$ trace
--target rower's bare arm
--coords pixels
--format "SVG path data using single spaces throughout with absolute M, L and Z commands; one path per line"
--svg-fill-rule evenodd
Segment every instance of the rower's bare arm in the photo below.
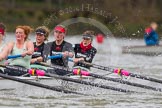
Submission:
M 43 62 L 43 57 L 39 56 L 41 57 L 38 57 L 36 58 L 38 62 Z
M 27 51 L 23 52 L 22 55 L 22 56 L 31 55 L 34 53 L 34 47 L 33 42 L 29 41 L 28 40 L 27 44 L 26 48 L 27 46 Z
M 31 59 L 31 63 L 39 62 L 43 62 L 43 57 L 39 57 Z
M 9 52 L 5 49 L 7 49 L 7 46 L 5 46 L 2 50 L 2 52 L 0 54 L 0 61 L 1 61 L 7 58 L 8 53 L 6 52 Z
M 13 42 L 9 42 L 2 50 L 2 52 L 0 54 L 0 61 L 1 61 L 7 58 L 7 57 L 10 53 L 12 49 L 13 45 Z

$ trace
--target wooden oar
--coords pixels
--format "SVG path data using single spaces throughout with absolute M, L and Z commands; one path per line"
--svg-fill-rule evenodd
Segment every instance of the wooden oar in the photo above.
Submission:
M 77 94 L 82 95 L 86 95 L 84 94 L 72 91 L 66 90 L 56 87 L 43 84 L 34 82 L 27 80 L 22 79 L 7 75 L 0 73 L 0 77 L 14 81 L 26 84 L 38 87 L 47 89 L 59 92 L 68 93 Z
M 80 73 L 78 74 L 86 76 L 91 76 L 97 78 L 106 80 L 114 82 L 117 82 L 122 84 L 126 84 L 132 86 L 138 87 L 151 90 L 155 91 L 159 91 L 162 92 L 162 89 L 160 88 L 153 87 L 145 85 L 140 84 L 127 81 L 126 81 L 119 79 L 118 79 L 107 77 L 100 75 L 92 73 L 91 73 L 84 71 L 80 71 L 80 72 L 77 70 L 72 70 L 72 69 L 59 66 L 53 65 L 52 66 L 42 62 L 40 63 L 39 64 L 50 67 L 51 68 L 58 69 L 66 71 L 68 71 L 68 73 L 72 73 L 76 75 L 76 74 Z
M 46 76 L 58 78 L 64 80 L 73 82 L 86 85 L 89 85 L 102 88 L 107 89 L 108 89 L 120 92 L 129 93 L 133 93 L 134 91 L 127 90 L 119 88 L 117 88 L 109 86 L 103 85 L 96 83 L 94 83 L 90 82 L 77 79 L 67 78 L 69 77 L 59 76 L 51 73 L 47 73 L 41 70 L 31 70 L 33 69 L 26 70 L 18 68 L 20 69 L 18 70 L 13 66 L 11 66 L 7 65 L 9 66 L 0 65 L 2 67 L 7 68 L 12 70 L 22 71 L 30 74 L 33 75 L 35 74 L 41 76 Z
M 95 64 L 89 63 L 83 61 L 80 63 L 83 63 L 92 67 L 95 68 L 107 71 L 114 73 L 116 73 L 120 75 L 129 76 L 141 79 L 150 81 L 158 83 L 161 83 L 162 85 L 162 80 L 150 77 L 146 76 L 144 76 L 137 74 L 131 73 L 123 69 L 119 68 L 114 69 L 110 67 L 107 67 Z M 69 61 L 74 61 L 71 59 L 69 59 Z

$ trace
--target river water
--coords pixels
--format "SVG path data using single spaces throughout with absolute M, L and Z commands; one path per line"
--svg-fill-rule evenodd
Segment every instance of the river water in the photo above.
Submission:
M 82 108 L 86 107 L 89 108 L 93 107 L 100 108 L 104 107 L 107 108 L 119 108 L 117 107 L 124 108 L 158 108 L 162 107 L 162 94 L 158 92 L 151 92 L 144 89 L 140 89 L 136 87 L 127 86 L 115 83 L 107 82 L 103 84 L 109 85 L 111 83 L 112 86 L 125 89 L 129 89 L 135 91 L 142 91 L 145 93 L 121 93 L 109 90 L 105 90 L 98 88 L 94 87 L 86 90 L 86 89 L 79 91 L 88 95 L 86 96 L 77 95 L 71 94 L 66 94 L 44 89 L 31 86 L 24 84 L 20 84 L 22 87 L 16 86 L 20 83 L 14 83 L 13 81 L 12 89 L 4 89 L 6 88 L 1 89 L 2 85 L 7 85 L 7 81 L 0 85 L 0 107 L 3 108 L 51 108 L 55 107 L 64 108 Z M 138 55 L 122 54 L 121 51 L 121 46 L 130 45 L 144 45 L 143 40 L 135 39 L 122 39 L 112 38 L 114 39 L 107 38 L 103 44 L 97 44 L 94 38 L 93 45 L 97 48 L 98 52 L 93 62 L 93 63 L 105 66 L 118 67 L 128 70 L 135 73 L 153 77 L 156 78 L 162 79 L 162 71 L 161 73 L 162 67 L 162 57 L 160 56 L 153 57 L 149 56 Z M 156 83 L 152 83 L 148 81 L 139 80 L 131 78 L 129 78 L 128 81 L 131 80 L 131 81 L 156 87 L 162 88 L 162 85 Z M 68 37 L 68 35 L 65 39 L 73 44 L 77 43 L 81 40 L 81 36 L 74 36 Z M 98 74 L 110 76 L 108 74 L 109 72 L 97 70 L 98 69 L 92 69 L 92 71 Z M 8 41 L 13 40 L 14 38 L 13 34 L 8 34 L 5 40 Z M 34 37 L 29 37 L 34 41 Z M 49 40 L 54 39 L 51 36 Z M 86 86 L 81 86 L 79 87 L 83 88 Z M 72 64 L 70 62 L 70 67 Z M 49 83 L 54 83 L 53 81 Z

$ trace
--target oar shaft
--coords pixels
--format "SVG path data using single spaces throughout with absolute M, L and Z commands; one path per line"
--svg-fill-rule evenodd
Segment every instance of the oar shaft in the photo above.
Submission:
M 40 70 L 37 70 L 35 71 L 37 75 L 42 76 L 46 76 L 58 78 L 64 80 L 73 82 L 82 84 L 87 85 L 89 85 L 102 88 L 107 89 L 108 89 L 121 92 L 126 92 L 124 93 L 128 92 L 132 92 L 131 93 L 134 91 L 131 91 L 123 89 L 113 87 L 104 85 L 96 84 L 98 83 L 93 83 L 81 80 L 69 78 L 65 77 L 52 74 L 46 73 L 45 72 Z M 33 70 L 25 70 L 21 69 L 21 71 L 25 71 L 26 73 L 26 71 L 30 73 L 28 74 L 33 74 L 32 71 Z M 17 69 L 11 66 L 10 68 L 10 66 L 6 66 L 6 68 L 11 69 L 12 69 L 16 70 Z
M 77 69 L 74 69 L 73 72 L 73 74 L 78 75 L 78 74 L 86 76 L 91 76 L 97 78 L 106 80 L 114 82 L 117 82 L 122 84 L 126 84 L 132 86 L 143 88 L 156 91 L 162 91 L 162 89 L 161 88 L 157 88 L 145 85 L 140 84 L 127 81 L 126 81 L 119 79 L 111 78 L 107 77 L 92 73 L 90 73 L 86 71 L 80 71 L 80 73 L 78 73 Z
M 96 83 L 93 83 L 88 81 L 84 81 L 79 79 L 75 79 L 62 76 L 55 75 L 50 73 L 46 73 L 42 71 L 37 71 L 37 73 L 36 71 L 37 75 L 44 76 L 53 77 L 59 79 L 66 80 L 64 81 L 69 81 L 81 84 L 94 86 L 95 87 L 99 87 L 104 89 L 108 89 L 120 92 L 129 93 L 133 93 L 134 91 L 127 90 L 119 88 L 117 88 L 113 87 L 100 84 Z
M 148 77 L 144 76 L 132 73 L 129 72 L 125 70 L 121 70 L 120 74 L 125 76 L 129 76 L 141 79 L 150 81 L 158 83 L 161 83 L 162 85 L 162 80 L 157 79 L 150 77 Z M 92 67 L 99 69 L 104 70 L 115 73 L 119 73 L 116 71 L 119 69 L 115 69 L 108 67 L 106 67 L 94 64 L 86 63 L 87 64 L 91 66 Z
M 106 80 L 116 82 L 123 84 L 126 84 L 132 86 L 143 88 L 156 91 L 162 91 L 162 89 L 161 88 L 157 88 L 149 86 L 136 83 L 131 82 L 118 79 L 112 78 L 107 77 L 92 73 L 87 72 L 85 71 L 81 71 L 80 75 L 81 73 L 81 75 L 90 76 L 97 78 Z M 33 74 L 32 71 L 33 70 L 29 70 L 22 68 L 20 68 L 12 66 L 4 66 L 9 69 L 16 70 L 26 73 L 29 72 L 29 74 Z M 77 70 L 73 70 L 73 74 L 77 74 Z M 44 76 L 46 74 L 42 72 L 44 74 L 42 75 L 41 73 L 37 73 L 41 76 Z M 67 71 L 72 73 L 72 71 L 71 71 L 66 68 L 66 72 Z M 61 69 L 61 67 L 57 66 L 54 68 Z M 39 70 L 35 70 L 38 72 L 39 72 Z M 52 74 L 51 72 L 50 76 Z
M 160 91 L 161 93 L 162 89 L 161 88 L 157 88 L 149 86 L 136 83 L 131 82 L 118 79 L 112 78 L 107 77 L 95 74 L 87 72 L 81 71 L 81 74 L 87 76 L 91 76 L 97 78 L 106 80 L 116 82 L 123 84 L 127 84 L 128 85 L 142 88 L 151 90 L 156 91 Z M 122 72 L 124 73 L 121 73 L 127 76 L 129 76 L 129 73 L 128 72 L 123 70 Z M 112 71 L 116 73 L 115 71 L 117 71 L 110 68 L 106 68 L 111 70 L 108 71 Z M 77 74 L 77 71 L 75 70 L 74 69 L 73 74 Z M 59 68 L 56 66 L 54 67 L 52 68 Z M 70 71 L 72 70 L 68 70 L 68 69 L 65 71 Z M 58 67 L 61 68 L 63 67 Z
M 52 86 L 45 85 L 40 83 L 33 82 L 28 80 L 21 79 L 11 76 L 10 76 L 0 73 L 0 77 L 2 77 L 6 79 L 12 80 L 18 82 L 19 82 L 30 85 L 39 87 L 44 88 L 55 91 L 60 92 L 67 93 L 71 93 L 76 94 L 83 95 L 83 94 L 71 91 L 66 90 Z
M 148 80 L 153 82 L 160 83 L 162 84 L 162 80 L 157 79 L 149 77 L 144 76 L 131 73 L 130 72 L 130 76 L 133 77 L 145 80 Z
M 94 76 L 93 77 L 106 80 L 116 82 L 123 84 L 127 84 L 128 85 L 142 88 L 151 90 L 155 91 L 159 91 L 162 92 L 162 89 L 161 88 L 157 88 L 149 86 L 136 83 L 133 83 L 131 82 L 118 79 L 112 78 L 107 77 L 95 74 L 91 73 L 90 72 L 90 76 Z

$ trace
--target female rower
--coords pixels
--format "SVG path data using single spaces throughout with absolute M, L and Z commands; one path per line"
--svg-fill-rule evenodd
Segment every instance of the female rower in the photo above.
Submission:
M 49 29 L 48 28 L 44 26 L 39 26 L 41 27 L 36 28 L 35 32 L 36 34 L 36 42 L 32 43 L 34 44 L 34 54 L 32 56 L 31 63 L 39 62 L 43 62 L 43 57 L 44 59 L 43 52 L 45 44 L 44 42 L 47 40 L 48 40 L 49 33 Z
M 21 54 L 22 58 L 16 58 L 11 61 L 10 61 L 9 65 L 13 65 L 18 68 L 21 67 L 25 69 L 29 69 L 30 68 L 30 64 L 31 56 L 32 55 L 34 51 L 34 47 L 33 43 L 29 40 L 28 39 L 29 34 L 32 30 L 33 29 L 29 26 L 17 26 L 16 29 L 15 33 L 16 37 L 16 41 L 14 42 L 9 42 L 5 47 L 2 52 L 1 54 L 0 52 L 0 61 L 5 60 L 10 53 L 11 57 L 12 55 L 16 55 Z M 20 76 L 26 74 L 26 73 L 18 71 L 11 70 L 7 69 L 5 69 L 4 72 L 5 73 L 9 75 L 16 76 Z
M 5 46 L 6 45 L 4 40 L 6 28 L 4 24 L 2 23 L 0 23 L 0 52 L 2 52 L 2 51 Z M 0 64 L 4 64 L 5 61 L 4 60 L 0 62 Z M 1 67 L 0 69 L 2 69 Z
M 61 25 L 57 25 L 54 29 L 54 36 L 55 40 L 52 42 L 47 43 L 47 47 L 46 45 L 47 48 L 45 48 L 46 52 L 45 54 L 47 55 L 54 56 L 60 54 L 64 55 L 63 56 L 62 58 L 52 59 L 51 60 L 51 64 L 56 65 L 67 67 L 68 66 L 68 62 L 66 58 L 69 57 L 73 57 L 73 55 L 72 50 L 73 52 L 72 44 L 65 41 L 64 38 L 66 35 L 67 30 L 66 29 L 65 27 Z
M 93 38 L 95 34 L 94 31 L 85 31 L 83 34 L 83 39 L 80 44 L 75 44 L 74 49 L 75 57 L 74 61 L 75 65 L 74 63 L 74 68 L 80 68 L 84 70 L 89 70 L 90 68 L 91 67 L 81 62 L 84 61 L 90 63 L 91 63 L 94 57 L 97 52 L 96 47 L 95 49 L 92 45 Z
M 72 50 L 73 52 L 72 44 L 67 42 L 67 41 L 64 40 L 64 36 L 65 37 L 67 32 L 66 28 L 62 25 L 57 25 L 54 29 L 54 36 L 55 40 L 52 42 L 47 43 L 45 46 L 44 54 L 46 58 L 45 60 L 47 60 L 48 55 L 52 56 L 61 55 L 63 56 L 60 58 L 51 59 L 51 63 L 52 65 L 56 65 L 66 67 L 68 67 L 68 61 L 67 57 L 73 57 L 73 55 Z M 56 73 L 60 75 L 64 75 L 67 73 L 62 71 L 56 70 L 55 70 Z
M 0 52 L 1 52 L 5 44 L 4 39 L 6 27 L 5 26 L 3 23 L 0 23 Z

